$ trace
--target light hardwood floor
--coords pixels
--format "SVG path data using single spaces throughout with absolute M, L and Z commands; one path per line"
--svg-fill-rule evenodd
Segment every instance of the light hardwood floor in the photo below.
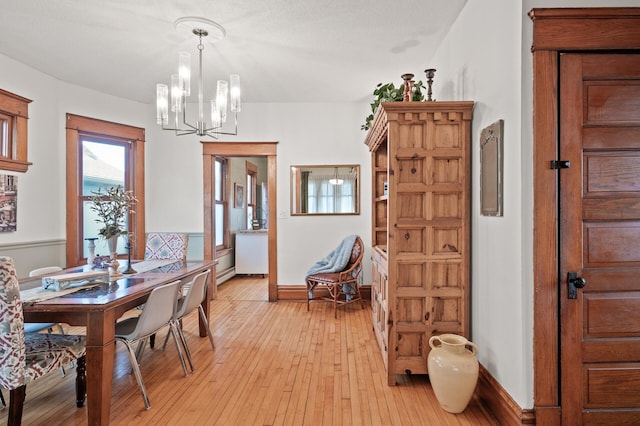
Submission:
M 157 347 L 144 353 L 141 368 L 152 407 L 146 411 L 123 347 L 118 345 L 115 362 L 111 418 L 114 425 L 351 425 L 493 425 L 498 423 L 475 398 L 463 413 L 456 415 L 445 412 L 439 406 L 426 375 L 400 376 L 397 387 L 387 386 L 381 355 L 378 351 L 371 326 L 371 311 L 354 304 L 342 309 L 335 320 L 330 303 L 312 303 L 310 312 L 306 312 L 306 302 L 267 302 L 267 281 L 257 277 L 240 277 L 223 284 L 218 289 L 218 299 L 211 302 L 212 321 L 216 350 L 211 350 L 208 340 L 197 336 L 197 317 L 193 315 L 184 321 L 184 329 L 193 355 L 196 371 L 184 379 L 173 342 L 169 344 L 166 351 L 161 350 L 164 333 L 159 334 Z M 69 371 L 64 379 L 54 373 L 28 386 L 23 418 L 24 425 L 86 424 L 86 408 L 75 409 L 74 394 L 75 371 Z M 6 422 L 6 410 L 1 413 L 0 423 Z

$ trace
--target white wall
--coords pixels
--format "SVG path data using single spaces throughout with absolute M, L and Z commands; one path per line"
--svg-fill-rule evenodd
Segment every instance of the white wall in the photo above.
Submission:
M 491 0 L 480 2 L 468 2 L 429 64 L 437 69 L 434 90 L 437 100 L 475 100 L 472 133 L 472 303 L 471 312 L 472 339 L 479 348 L 479 358 L 481 362 L 522 407 L 532 407 L 532 392 L 529 372 L 532 368 L 530 360 L 532 333 L 529 324 L 531 319 L 524 316 L 522 304 L 526 294 L 530 294 L 530 284 L 523 275 L 522 246 L 531 243 L 523 237 L 522 203 L 521 128 L 520 102 L 521 70 L 521 47 L 522 3 L 500 0 Z M 499 119 L 504 119 L 504 215 L 500 217 L 480 216 L 479 197 L 479 136 L 482 129 Z
M 221 136 L 220 140 L 242 142 L 277 141 L 278 285 L 303 285 L 305 273 L 309 267 L 336 247 L 343 237 L 353 233 L 361 235 L 366 245 L 370 244 L 371 207 L 370 202 L 371 174 L 369 169 L 370 157 L 364 141 L 365 133 L 359 129 L 367 113 L 367 104 L 336 103 L 332 104 L 244 104 L 239 120 L 239 136 Z M 147 230 L 168 230 L 180 226 L 187 232 L 202 232 L 202 148 L 197 137 L 185 136 L 177 138 L 170 132 L 162 131 L 151 120 L 147 131 Z M 289 169 L 291 165 L 310 164 L 339 164 L 361 164 L 361 182 L 362 199 L 361 214 L 357 216 L 290 216 L 290 186 Z M 167 194 L 173 194 L 175 206 L 181 206 L 170 214 L 153 214 L 150 208 L 162 204 Z M 370 283 L 369 256 L 365 256 L 364 283 Z M 148 116 L 156 113 L 149 107 Z
M 18 219 L 16 232 L 0 234 L 0 245 L 41 242 L 53 252 L 48 255 L 42 255 L 43 261 L 65 265 L 64 251 L 65 229 L 66 216 L 65 203 L 65 116 L 67 112 L 144 127 L 147 105 L 117 98 L 59 81 L 0 54 L 0 88 L 33 100 L 29 107 L 28 136 L 28 160 L 33 163 L 26 173 L 10 173 L 18 176 L 18 202 L 17 211 Z M 30 267 L 43 266 L 38 260 L 26 255 L 20 263 L 16 261 L 19 276 L 26 276 Z

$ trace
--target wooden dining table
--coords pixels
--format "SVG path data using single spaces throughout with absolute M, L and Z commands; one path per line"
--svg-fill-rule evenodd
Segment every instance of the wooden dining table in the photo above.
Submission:
M 125 312 L 138 306 L 145 302 L 153 288 L 177 280 L 187 281 L 200 272 L 210 269 L 207 285 L 207 296 L 203 305 L 206 317 L 209 317 L 209 301 L 215 293 L 215 260 L 208 261 L 178 261 L 135 274 L 110 277 L 108 281 L 93 286 L 89 286 L 73 293 L 45 300 L 23 301 L 23 307 L 25 322 L 66 323 L 75 326 L 86 326 L 86 348 L 87 408 L 89 425 L 109 425 L 115 346 L 115 323 Z M 58 274 L 65 274 L 92 270 L 92 266 L 86 265 L 63 270 Z M 35 281 L 43 278 L 21 279 L 21 286 L 33 286 Z M 205 324 L 200 321 L 200 337 L 206 336 Z M 137 263 L 132 262 L 134 269 Z

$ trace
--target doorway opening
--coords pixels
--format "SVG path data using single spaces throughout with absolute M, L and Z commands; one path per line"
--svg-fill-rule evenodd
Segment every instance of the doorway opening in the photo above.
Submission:
M 202 142 L 203 149 L 204 207 L 204 259 L 216 259 L 215 224 L 214 218 L 215 212 L 215 173 L 214 169 L 216 157 L 265 157 L 267 165 L 267 212 L 265 221 L 267 233 L 268 257 L 268 298 L 270 302 L 277 301 L 277 221 L 276 152 L 277 142 Z

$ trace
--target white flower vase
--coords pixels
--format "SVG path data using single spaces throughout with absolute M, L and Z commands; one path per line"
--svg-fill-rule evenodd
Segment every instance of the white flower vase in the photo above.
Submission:
M 119 263 L 117 259 L 117 249 L 118 235 L 115 235 L 108 238 L 107 241 L 111 259 L 109 271 L 110 276 L 113 277 L 120 276 L 121 274 L 119 270 Z
M 106 240 L 111 258 L 114 259 L 117 257 L 117 249 L 118 235 L 115 235 L 110 237 Z
M 430 381 L 436 397 L 443 409 L 451 413 L 460 413 L 465 410 L 474 392 L 477 382 L 479 370 L 479 364 L 476 356 L 478 351 L 476 345 L 461 336 L 453 334 L 442 334 L 444 335 L 430 337 L 429 343 L 431 350 L 428 357 L 428 372 Z

